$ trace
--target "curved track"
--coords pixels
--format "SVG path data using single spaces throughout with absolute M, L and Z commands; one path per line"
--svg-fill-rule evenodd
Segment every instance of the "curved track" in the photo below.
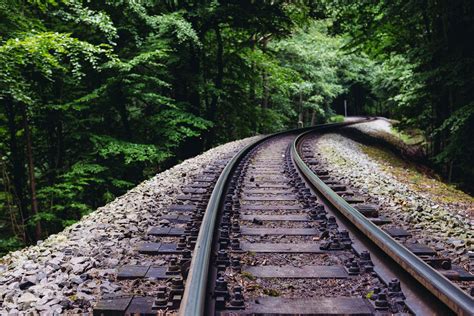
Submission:
M 451 314 L 470 315 L 474 309 L 473 299 L 439 272 L 438 264 L 446 268 L 446 263 L 435 256 L 420 255 L 380 228 L 385 219 L 377 216 L 376 206 L 368 205 L 349 188 L 333 180 L 328 172 L 320 168 L 306 139 L 308 135 L 336 129 L 347 124 L 328 124 L 309 129 L 301 135 L 302 129 L 268 136 L 244 148 L 227 163 L 218 177 L 204 211 L 204 200 L 199 201 L 200 208 L 194 216 L 195 220 L 183 234 L 180 249 L 165 273 L 170 277 L 171 288 L 161 287 L 157 296 L 139 300 L 144 306 L 134 309 L 148 315 L 179 313 L 186 316 L 205 315 L 311 315 L 344 314 L 370 315 L 384 313 L 401 313 L 423 315 L 447 315 Z M 97 309 L 97 315 L 109 315 L 104 309 Z

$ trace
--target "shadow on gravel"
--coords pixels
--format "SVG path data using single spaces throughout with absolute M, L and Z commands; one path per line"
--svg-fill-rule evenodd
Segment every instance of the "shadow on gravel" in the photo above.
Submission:
M 348 126 L 350 127 L 345 127 L 339 130 L 339 133 L 343 136 L 365 145 L 376 147 L 387 150 L 389 150 L 396 155 L 409 163 L 413 163 L 415 168 L 419 171 L 432 177 L 440 179 L 439 175 L 434 170 L 426 153 L 421 145 L 408 145 L 396 137 L 396 136 L 384 133 L 380 133 L 376 135 L 370 135 L 361 131 L 354 127 Z
M 406 144 L 395 136 L 389 134 L 371 135 L 365 133 L 354 127 L 345 127 L 340 130 L 340 134 L 346 137 L 366 145 L 381 147 L 388 149 L 404 159 L 413 162 L 418 163 L 429 166 L 429 161 L 425 152 L 422 146 L 412 145 L 408 145 Z

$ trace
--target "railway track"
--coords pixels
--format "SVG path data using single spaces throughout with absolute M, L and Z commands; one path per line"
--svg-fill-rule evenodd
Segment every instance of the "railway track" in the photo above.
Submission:
M 150 228 L 149 233 L 155 241 L 141 244 L 136 250 L 140 253 L 158 258 L 161 265 L 137 266 L 123 266 L 118 269 L 117 278 L 131 282 L 146 279 L 150 281 L 150 292 L 145 295 L 133 295 L 105 298 L 95 306 L 94 315 L 122 315 L 127 314 L 160 315 L 250 315 L 255 314 L 316 315 L 339 314 L 367 315 L 389 313 L 428 315 L 471 314 L 474 310 L 474 301 L 449 278 L 472 283 L 472 275 L 458 269 L 423 245 L 403 245 L 403 229 L 383 231 L 387 219 L 378 215 L 377 206 L 365 204 L 365 199 L 348 187 L 333 180 L 328 172 L 321 168 L 307 137 L 313 133 L 336 128 L 342 124 L 323 125 L 300 135 L 294 131 L 269 136 L 243 149 L 227 163 L 211 167 L 185 191 L 188 195 L 178 197 L 177 205 L 171 205 L 166 225 Z

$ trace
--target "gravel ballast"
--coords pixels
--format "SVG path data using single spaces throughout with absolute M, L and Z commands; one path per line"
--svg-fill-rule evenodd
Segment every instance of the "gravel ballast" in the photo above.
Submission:
M 371 203 L 379 204 L 381 213 L 393 220 L 393 226 L 401 227 L 409 231 L 412 235 L 412 239 L 428 245 L 437 250 L 439 254 L 451 258 L 453 263 L 460 264 L 466 269 L 470 270 L 469 254 L 472 254 L 474 239 L 474 199 L 470 196 L 422 172 L 418 172 L 414 166 L 400 159 L 391 153 L 380 149 L 366 146 L 338 134 L 331 133 L 323 135 L 315 140 L 316 155 L 325 163 L 328 170 L 332 176 L 368 197 Z M 377 120 L 372 122 L 354 125 L 351 127 L 373 136 L 391 132 L 390 123 L 384 120 Z
M 257 138 L 253 137 L 224 144 L 173 167 L 140 184 L 122 196 L 93 212 L 61 232 L 51 236 L 37 245 L 10 253 L 0 259 L 0 315 L 43 314 L 47 315 L 60 314 L 74 314 L 92 311 L 92 307 L 102 295 L 121 293 L 121 287 L 114 283 L 117 266 L 125 263 L 138 264 L 146 264 L 136 252 L 135 247 L 144 237 L 148 228 L 158 224 L 160 216 L 173 201 L 192 177 L 198 175 L 212 162 L 221 159 L 229 159 L 239 150 Z

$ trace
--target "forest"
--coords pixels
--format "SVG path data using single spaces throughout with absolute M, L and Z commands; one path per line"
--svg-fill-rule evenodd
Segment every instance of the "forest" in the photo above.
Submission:
M 474 187 L 474 40 L 474 2 L 467 0 L 317 0 L 313 1 L 217 0 L 116 0 L 94 1 L 72 0 L 0 0 L 0 254 L 33 243 L 59 231 L 143 181 L 179 162 L 224 142 L 264 133 L 340 120 L 345 100 L 349 115 L 385 116 L 399 121 L 398 129 L 421 134 L 427 163 L 445 179 L 468 191 Z

